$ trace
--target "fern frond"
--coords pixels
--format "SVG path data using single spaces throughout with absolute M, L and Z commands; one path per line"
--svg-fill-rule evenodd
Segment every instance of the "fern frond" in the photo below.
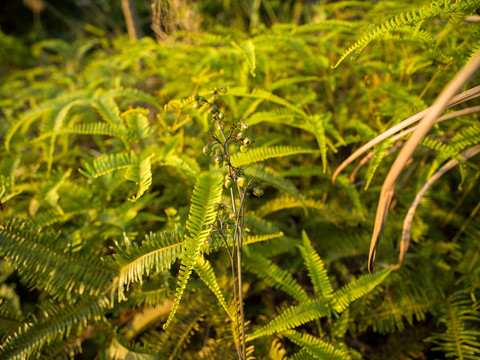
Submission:
M 113 338 L 107 351 L 108 359 L 115 360 L 154 360 L 158 359 L 157 353 L 155 351 L 149 350 L 143 347 L 137 346 L 132 346 L 132 344 L 124 344 L 119 336 Z
M 142 282 L 144 276 L 148 276 L 149 274 L 154 272 L 158 273 L 170 268 L 181 252 L 183 245 L 183 233 L 182 228 L 178 227 L 173 230 L 159 233 L 158 234 L 152 233 L 146 236 L 146 240 L 139 245 L 134 244 L 124 249 L 120 248 L 113 256 L 118 273 L 118 295 L 119 299 L 124 299 L 124 288 L 129 288 L 130 284 L 137 282 Z
M 324 204 L 319 202 L 312 199 L 305 199 L 301 201 L 290 196 L 286 195 L 273 199 L 267 202 L 256 210 L 256 215 L 260 217 L 264 217 L 274 212 L 281 211 L 286 209 L 299 208 L 299 207 L 312 209 L 320 211 L 327 211 L 327 210 Z
M 149 189 L 152 183 L 151 161 L 149 160 L 155 155 L 151 154 L 141 159 L 138 164 L 133 165 L 127 168 L 125 176 L 128 180 L 132 181 L 138 184 L 137 194 L 133 197 L 128 200 L 134 202 L 145 193 L 145 191 Z
M 246 153 L 238 152 L 232 155 L 230 160 L 233 166 L 240 167 L 254 163 L 263 161 L 272 158 L 276 158 L 295 155 L 302 154 L 313 154 L 319 151 L 314 149 L 309 149 L 297 147 L 287 146 L 273 146 L 271 147 L 255 147 L 251 149 Z
M 241 87 L 228 88 L 228 95 L 229 95 L 266 100 L 267 101 L 272 102 L 285 107 L 302 116 L 307 117 L 306 113 L 295 106 L 286 100 L 268 91 L 262 89 L 256 88 L 250 93 L 247 88 Z
M 206 260 L 203 256 L 199 256 L 196 261 L 195 271 L 196 271 L 200 278 L 208 287 L 215 295 L 217 299 L 224 309 L 230 319 L 230 320 L 234 321 L 234 318 L 231 313 L 225 300 L 224 296 L 216 279 L 215 274 L 208 260 Z
M 117 88 L 108 91 L 104 93 L 104 98 L 115 98 L 120 97 L 125 98 L 131 101 L 135 101 L 142 102 L 149 104 L 155 107 L 160 110 L 162 109 L 162 105 L 158 103 L 156 98 L 140 90 L 133 88 Z
M 259 253 L 251 253 L 247 256 L 249 264 L 248 269 L 267 282 L 271 287 L 282 290 L 290 295 L 299 302 L 305 302 L 310 299 L 305 291 L 298 283 L 288 271 L 283 269 Z
M 284 192 L 301 201 L 301 197 L 299 194 L 298 190 L 293 183 L 289 180 L 284 178 L 280 175 L 272 168 L 255 164 L 243 168 L 245 174 L 253 176 L 253 178 L 258 180 L 263 181 Z
M 478 304 L 476 310 L 471 300 L 464 294 L 459 293 L 451 295 L 445 302 L 442 311 L 440 322 L 446 326 L 446 331 L 442 334 L 435 334 L 426 340 L 434 345 L 433 350 L 445 351 L 445 356 L 468 360 L 478 359 L 480 356 L 480 332 L 477 327 L 480 322 L 480 316 L 478 313 Z
M 218 174 L 203 173 L 198 179 L 192 194 L 190 212 L 186 227 L 189 233 L 185 235 L 185 248 L 181 256 L 182 259 L 178 278 L 174 304 L 172 310 L 166 323 L 164 329 L 168 328 L 174 317 L 196 261 L 200 254 L 201 249 L 212 230 L 210 226 L 216 220 L 216 212 L 213 207 L 220 201 L 222 190 L 222 176 Z
M 146 139 L 151 133 L 150 121 L 147 116 L 148 113 L 147 109 L 140 108 L 138 109 L 130 109 L 120 115 L 124 120 L 131 133 L 137 137 L 135 138 Z
M 288 109 L 278 109 L 280 110 L 268 111 L 257 111 L 247 118 L 247 124 L 252 125 L 258 124 L 264 122 L 268 122 L 276 124 L 282 124 L 291 126 L 303 129 L 305 128 L 305 122 L 304 118 L 295 112 Z
M 312 82 L 321 80 L 322 79 L 317 76 L 294 76 L 296 77 L 283 78 L 281 79 L 276 81 L 268 86 L 268 91 L 273 91 L 279 88 L 286 86 L 291 86 L 295 84 L 306 82 Z
M 374 275 L 367 274 L 361 276 L 357 279 L 345 285 L 340 289 L 335 292 L 332 302 L 334 310 L 339 313 L 345 310 L 349 305 L 349 304 L 372 291 L 377 285 L 381 284 L 386 277 L 391 273 L 391 267 L 379 271 Z
M 29 358 L 33 355 L 39 354 L 44 346 L 55 341 L 61 340 L 71 332 L 78 326 L 85 326 L 89 323 L 98 321 L 103 318 L 104 311 L 110 307 L 110 301 L 102 296 L 95 299 L 91 299 L 85 302 L 80 302 L 74 305 L 64 304 L 61 306 L 51 304 L 46 310 L 42 320 L 36 320 L 31 323 L 25 323 L 21 329 L 7 339 L 0 347 L 0 360 L 21 360 Z
M 311 130 L 314 134 L 317 140 L 319 147 L 321 155 L 322 160 L 323 172 L 326 172 L 327 166 L 327 141 L 325 133 L 325 126 L 331 117 L 331 113 L 327 113 L 322 116 L 316 115 L 312 117 L 308 118 L 307 123 L 311 126 Z
M 282 332 L 282 335 L 286 336 L 290 340 L 312 356 L 316 359 L 348 360 L 352 357 L 347 353 L 335 347 L 331 344 L 313 336 L 309 334 L 305 333 L 302 334 L 296 331 L 290 330 Z
M 461 13 L 473 11 L 480 6 L 480 1 L 476 0 L 452 3 L 452 2 L 440 0 L 436 0 L 425 5 L 418 9 L 409 11 L 392 18 L 370 30 L 360 39 L 356 42 L 346 51 L 344 53 L 333 67 L 336 68 L 347 57 L 354 52 L 358 53 L 362 50 L 372 41 L 383 36 L 383 35 L 400 27 L 420 23 L 424 21 L 440 15 L 446 15 L 454 13 Z
M 257 235 L 251 235 L 247 236 L 245 240 L 243 241 L 243 245 L 248 245 L 260 242 L 262 242 L 277 238 L 284 236 L 284 232 L 280 232 L 275 234 Z
M 99 295 L 113 279 L 113 273 L 101 265 L 66 253 L 53 247 L 55 240 L 58 236 L 50 232 L 32 227 L 18 220 L 13 220 L 4 227 L 0 226 L 0 254 L 15 267 L 23 279 L 33 287 L 47 292 L 60 299 L 75 297 L 84 294 Z
M 231 42 L 232 45 L 242 53 L 244 57 L 247 62 L 249 70 L 250 70 L 250 74 L 254 77 L 257 75 L 255 73 L 256 65 L 255 48 L 253 43 L 252 40 L 248 40 L 241 45 L 238 44 L 234 41 Z
M 309 300 L 311 301 L 304 302 L 298 305 L 290 307 L 280 314 L 266 325 L 265 326 L 254 331 L 247 339 L 250 340 L 265 336 L 283 332 L 302 325 L 314 320 L 330 315 L 331 311 L 328 307 L 327 303 L 322 301 L 317 301 Z
M 123 126 L 113 126 L 108 123 L 104 122 L 93 122 L 91 123 L 77 124 L 73 126 L 69 127 L 64 127 L 54 132 L 45 132 L 35 139 L 36 142 L 40 141 L 48 137 L 71 134 L 92 135 L 103 135 L 128 140 L 133 138 L 132 133 L 127 131 L 127 129 Z
M 314 287 L 315 295 L 323 300 L 329 300 L 333 295 L 333 289 L 330 282 L 323 262 L 318 254 L 314 249 L 310 243 L 310 241 L 305 231 L 302 231 L 302 236 L 303 246 L 299 246 L 300 250 L 309 274 L 311 280 Z
M 159 321 L 160 319 L 165 317 L 170 312 L 173 305 L 173 299 L 163 299 L 162 301 L 152 306 L 143 308 L 140 312 L 136 314 L 133 318 L 128 324 L 125 329 L 125 338 L 127 341 L 131 341 L 148 328 Z
M 78 170 L 83 174 L 88 177 L 96 178 L 97 177 L 103 176 L 107 173 L 122 169 L 126 169 L 139 164 L 138 156 L 132 151 L 129 152 L 131 153 L 125 152 L 113 154 L 107 154 L 100 157 L 94 159 L 93 164 L 85 163 L 85 170 Z

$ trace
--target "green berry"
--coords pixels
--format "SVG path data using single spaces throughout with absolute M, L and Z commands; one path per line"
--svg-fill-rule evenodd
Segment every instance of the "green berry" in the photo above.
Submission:
M 219 120 L 223 120 L 225 116 L 223 112 L 219 112 L 218 114 L 218 118 Z
M 246 153 L 248 151 L 248 147 L 244 145 L 242 145 L 240 146 L 240 150 L 242 153 Z
M 245 177 L 242 176 L 237 178 L 237 183 L 240 187 L 244 187 L 245 185 Z
M 213 152 L 213 150 L 210 145 L 205 145 L 203 148 L 203 154 L 207 156 L 211 156 Z
M 232 187 L 234 183 L 235 182 L 231 179 L 227 179 L 229 180 L 226 180 L 224 185 L 226 189 L 227 188 L 228 189 L 232 188 Z
M 253 189 L 253 194 L 258 197 L 260 197 L 264 194 L 264 190 L 260 187 L 258 186 L 254 186 Z

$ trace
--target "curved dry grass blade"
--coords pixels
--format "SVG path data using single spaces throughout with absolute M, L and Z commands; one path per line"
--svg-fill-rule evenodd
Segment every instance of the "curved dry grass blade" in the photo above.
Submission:
M 443 116 L 437 119 L 435 123 L 446 121 L 457 117 L 469 115 L 474 114 L 480 112 L 480 106 L 474 106 L 451 113 Z M 374 156 L 374 150 L 365 155 L 352 172 L 349 178 L 350 183 L 354 182 L 357 174 L 361 167 L 362 167 Z M 392 143 L 400 139 L 401 139 L 415 130 L 418 126 L 414 126 L 392 137 L 390 140 Z M 402 143 L 393 146 L 387 150 L 386 155 L 388 155 L 400 148 L 404 144 Z
M 374 271 L 373 266 L 376 255 L 376 249 L 381 236 L 388 211 L 400 173 L 420 142 L 428 132 L 448 104 L 455 95 L 480 68 L 480 52 L 478 52 L 457 74 L 450 83 L 446 86 L 432 106 L 428 108 L 428 112 L 420 123 L 395 160 L 383 184 L 378 205 L 369 253 L 368 269 L 371 274 Z
M 382 141 L 401 130 L 422 119 L 431 111 L 432 107 L 430 107 L 422 111 L 403 121 L 379 135 L 357 150 L 344 161 L 339 166 L 335 171 L 332 177 L 332 182 L 335 183 L 336 178 L 343 169 L 368 150 Z M 462 93 L 455 96 L 448 102 L 444 108 L 445 109 L 452 107 L 464 102 L 480 96 L 480 84 Z
M 451 159 L 446 163 L 437 171 L 434 174 L 423 186 L 416 196 L 409 209 L 404 221 L 399 257 L 399 263 L 391 269 L 396 270 L 403 264 L 404 256 L 408 249 L 410 241 L 411 227 L 415 211 L 420 201 L 424 196 L 427 190 L 442 176 L 447 172 L 460 163 L 457 159 Z M 474 156 L 480 152 L 480 145 L 477 145 L 461 153 L 461 160 L 465 161 Z

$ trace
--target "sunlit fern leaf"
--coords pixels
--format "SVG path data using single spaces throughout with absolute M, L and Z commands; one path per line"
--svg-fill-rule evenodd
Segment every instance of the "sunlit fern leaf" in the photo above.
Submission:
M 62 306 L 52 304 L 46 306 L 43 317 L 30 323 L 23 324 L 21 328 L 8 338 L 4 343 L 0 345 L 0 360 L 22 360 L 27 359 L 34 355 L 40 354 L 44 346 L 53 342 L 61 340 L 80 326 L 86 327 L 90 323 L 96 322 L 102 319 L 105 311 L 110 307 L 110 303 L 107 298 L 101 296 L 96 298 L 90 299 L 71 305 L 63 303 Z
M 70 127 L 64 127 L 54 132 L 47 132 L 43 133 L 34 140 L 36 141 L 40 141 L 47 137 L 63 135 L 71 134 L 92 135 L 104 135 L 127 140 L 133 138 L 133 134 L 127 130 L 124 126 L 113 126 L 108 123 L 104 122 L 93 122 L 91 123 L 77 124 Z
M 383 159 L 387 151 L 391 144 L 387 141 L 380 144 L 375 148 L 373 157 L 370 160 L 366 175 L 366 182 L 364 188 L 366 190 L 367 190 L 376 172 L 376 171 L 382 162 Z
M 446 327 L 446 332 L 439 334 L 435 334 L 426 340 L 433 344 L 432 350 L 444 351 L 446 357 L 454 357 L 458 359 L 472 360 L 480 358 L 480 331 L 478 330 L 480 322 L 480 316 L 478 312 L 478 304 L 474 304 L 467 294 L 457 293 L 450 296 L 443 304 L 439 321 L 442 324 Z
M 256 215 L 260 217 L 264 217 L 275 212 L 295 208 L 306 208 L 324 212 L 328 211 L 324 204 L 319 202 L 312 199 L 305 199 L 301 201 L 288 195 L 286 195 L 273 199 L 267 202 L 256 210 Z
M 246 121 L 249 125 L 255 125 L 264 122 L 268 122 L 276 124 L 282 124 L 304 129 L 306 124 L 304 117 L 291 110 L 287 109 L 278 109 L 271 111 L 257 111 L 248 117 Z
M 334 320 L 334 323 L 332 329 L 333 335 L 337 338 L 344 338 L 347 331 L 350 325 L 353 321 L 350 317 L 350 313 L 349 309 L 347 309 L 341 313 L 338 318 Z
M 242 245 L 248 245 L 252 244 L 266 241 L 284 236 L 284 232 L 278 232 L 280 233 L 261 235 L 248 235 L 244 240 Z
M 209 236 L 212 230 L 210 226 L 216 220 L 216 212 L 214 208 L 215 204 L 219 203 L 222 191 L 222 182 L 223 178 L 221 174 L 216 174 L 204 173 L 199 176 L 192 194 L 190 211 L 186 227 L 189 233 L 185 235 L 185 247 L 181 256 L 181 262 L 174 303 L 172 310 L 164 327 L 166 330 L 173 319 L 177 310 L 194 266 L 197 259 L 200 255 L 201 248 L 205 246 L 205 242 Z
M 209 261 L 204 258 L 203 256 L 199 256 L 196 261 L 195 272 L 198 274 L 200 278 L 208 287 L 215 295 L 218 301 L 224 309 L 231 321 L 235 321 L 227 304 L 224 296 L 217 281 L 214 271 Z
M 330 282 L 326 271 L 325 266 L 322 260 L 310 243 L 310 241 L 305 231 L 302 231 L 302 236 L 303 246 L 299 246 L 299 248 L 303 258 L 308 271 L 308 273 L 313 285 L 315 294 L 319 299 L 326 300 L 332 298 L 333 294 L 333 289 Z
M 310 154 L 318 152 L 318 150 L 312 149 L 308 149 L 299 147 L 285 146 L 259 147 L 253 147 L 247 153 L 237 152 L 231 156 L 231 162 L 234 167 L 239 167 L 266 160 L 272 158 L 276 158 L 295 155 L 302 154 Z
M 323 171 L 325 172 L 327 168 L 327 144 L 325 132 L 325 125 L 331 117 L 331 113 L 319 115 L 315 115 L 309 118 L 308 122 L 311 127 L 312 131 L 315 135 L 320 150 L 322 161 Z
M 100 94 L 97 99 L 92 100 L 92 106 L 98 113 L 103 120 L 108 123 L 112 126 L 120 126 L 124 124 L 120 116 L 120 111 L 118 106 L 115 101 L 111 98 L 106 97 L 101 95 Z
M 287 359 L 291 360 L 312 360 L 312 355 L 311 355 L 306 351 L 302 349 L 302 350 L 299 351 L 292 356 Z
M 305 166 L 300 166 L 292 167 L 289 169 L 285 169 L 287 170 L 280 171 L 280 174 L 285 177 L 318 176 L 324 176 L 323 170 L 321 166 L 312 165 L 309 165 Z
M 261 254 L 252 252 L 247 255 L 248 262 L 247 262 L 249 271 L 253 272 L 258 276 L 266 281 L 272 287 L 283 291 L 290 295 L 299 302 L 305 302 L 310 299 L 305 291 L 298 283 L 288 271 L 281 268 L 273 262 L 262 255 Z
M 136 101 L 146 103 L 156 107 L 156 108 L 160 110 L 162 109 L 162 105 L 160 105 L 156 98 L 140 90 L 132 88 L 119 88 L 113 89 L 104 93 L 104 97 L 114 99 L 118 97 L 121 98 L 125 98 L 130 101 Z
M 133 134 L 138 138 L 142 139 L 146 139 L 151 133 L 150 121 L 147 116 L 148 110 L 142 108 L 140 109 L 132 109 L 125 112 L 121 115 L 130 131 Z
M 146 190 L 148 190 L 152 184 L 153 178 L 152 180 L 151 162 L 151 158 L 155 155 L 152 154 L 144 156 L 138 163 L 127 168 L 125 176 L 128 180 L 135 182 L 138 186 L 137 194 L 128 200 L 134 202 L 144 194 Z
M 286 331 L 302 325 L 314 320 L 330 315 L 331 311 L 326 302 L 309 300 L 298 305 L 290 307 L 276 317 L 266 325 L 254 331 L 248 338 L 250 340 L 269 335 Z
M 307 82 L 308 83 L 321 80 L 322 79 L 316 76 L 296 76 L 294 77 L 283 78 L 281 79 L 276 81 L 268 86 L 268 91 L 273 91 L 279 88 L 287 86 L 291 86 L 295 84 Z
M 476 10 L 480 5 L 480 1 L 476 0 L 464 1 L 456 3 L 440 0 L 434 0 L 420 8 L 403 13 L 390 19 L 368 31 L 365 35 L 349 48 L 344 53 L 333 67 L 334 69 L 347 57 L 354 52 L 357 54 L 367 46 L 372 41 L 383 36 L 387 33 L 401 27 L 409 25 L 415 25 L 440 15 L 447 15 L 455 13 L 467 13 Z
M 350 21 L 346 21 L 334 19 L 328 20 L 324 20 L 312 23 L 309 23 L 298 26 L 293 26 L 291 32 L 296 35 L 315 32 L 324 31 L 338 31 L 353 30 L 358 28 L 364 23 L 360 20 L 356 20 L 355 22 Z
M 119 299 L 124 299 L 124 289 L 129 287 L 133 282 L 142 282 L 144 277 L 148 276 L 152 273 L 159 273 L 171 267 L 178 257 L 183 247 L 183 233 L 182 228 L 178 227 L 173 230 L 159 233 L 152 233 L 146 236 L 146 240 L 139 245 L 132 244 L 131 246 L 124 248 L 119 248 L 113 256 L 118 273 L 118 295 Z
M 343 311 L 354 301 L 367 294 L 377 286 L 382 283 L 385 278 L 391 273 L 391 267 L 379 271 L 374 275 L 366 274 L 361 276 L 357 279 L 345 285 L 340 289 L 335 292 L 332 302 L 334 310 L 339 313 Z
M 309 354 L 315 359 L 344 360 L 351 360 L 351 355 L 335 347 L 331 344 L 318 338 L 306 333 L 300 333 L 296 331 L 290 330 L 282 332 L 282 335 L 286 336 L 292 342 L 301 347 L 301 349 L 305 351 Z
M 79 169 L 82 174 L 88 177 L 96 178 L 117 170 L 127 169 L 133 166 L 138 165 L 139 161 L 138 156 L 132 151 L 128 152 L 124 152 L 112 154 L 107 154 L 100 157 L 94 159 L 92 164 L 88 163 L 84 163 L 85 170 Z
M 262 89 L 256 88 L 249 92 L 248 88 L 240 87 L 228 88 L 228 95 L 232 95 L 235 96 L 252 98 L 261 99 L 281 105 L 289 109 L 302 116 L 307 116 L 304 111 L 298 108 L 286 100 L 268 91 Z
M 145 348 L 138 345 L 127 343 L 119 336 L 115 336 L 112 340 L 107 350 L 106 349 L 108 359 L 115 360 L 154 360 L 158 359 L 156 352 L 150 349 Z
M 251 75 L 254 77 L 257 75 L 255 73 L 256 65 L 255 48 L 253 43 L 252 40 L 248 40 L 241 44 L 238 44 L 234 41 L 231 42 L 232 45 L 241 52 L 247 62 L 248 67 Z
M 260 165 L 254 164 L 243 168 L 245 175 L 251 175 L 254 179 L 266 182 L 267 183 L 301 201 L 303 200 L 299 194 L 298 190 L 295 186 L 289 179 L 285 179 L 280 175 L 272 168 Z
M 174 168 L 178 171 L 180 175 L 188 181 L 193 184 L 197 178 L 200 173 L 200 167 L 194 158 L 189 156 L 185 153 L 173 154 L 173 153 L 168 155 L 163 159 L 159 163 L 160 166 L 166 166 Z
M 269 359 L 272 360 L 283 360 L 285 359 L 286 351 L 283 347 L 281 341 L 280 343 L 279 339 L 274 339 L 271 344 L 269 352 Z
M 80 91 L 74 93 L 70 93 L 45 102 L 23 113 L 18 120 L 11 123 L 5 136 L 5 147 L 9 152 L 10 148 L 10 142 L 12 138 L 19 129 L 22 128 L 22 132 L 26 132 L 34 121 L 55 109 L 61 109 L 69 104 L 73 101 L 87 96 L 88 92 Z
M 55 244 L 58 235 L 29 225 L 19 220 L 13 220 L 4 226 L 0 226 L 0 254 L 16 268 L 21 278 L 33 287 L 46 292 L 60 299 L 74 298 L 83 294 L 98 295 L 111 283 L 114 275 L 111 271 L 100 264 L 98 260 L 96 262 L 75 256 L 56 249 Z

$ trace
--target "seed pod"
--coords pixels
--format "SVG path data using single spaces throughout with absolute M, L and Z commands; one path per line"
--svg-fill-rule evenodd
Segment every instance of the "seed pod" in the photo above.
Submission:
M 223 120 L 225 116 L 223 112 L 219 112 L 218 114 L 218 118 L 219 120 Z
M 248 146 L 252 145 L 251 144 L 251 142 L 250 137 L 249 139 L 248 137 L 243 140 L 243 145 Z
M 240 187 L 244 187 L 245 185 L 245 177 L 241 176 L 237 178 L 237 183 Z
M 237 139 L 237 140 L 241 141 L 243 137 L 243 133 L 241 132 L 239 133 L 238 133 L 236 137 Z

